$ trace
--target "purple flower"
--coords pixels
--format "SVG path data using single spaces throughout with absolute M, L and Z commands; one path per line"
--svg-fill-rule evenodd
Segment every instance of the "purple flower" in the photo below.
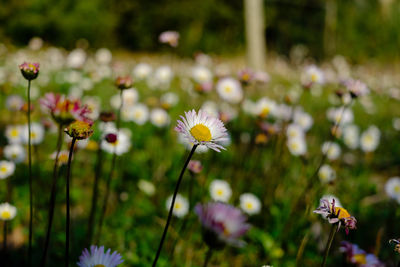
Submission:
M 21 72 L 25 79 L 29 80 L 33 80 L 36 79 L 39 73 L 39 63 L 32 63 L 24 62 L 23 64 L 19 65 L 19 68 Z
M 247 217 L 242 212 L 242 211 L 228 204 L 217 202 L 213 202 L 202 205 L 198 203 L 195 208 L 195 211 L 199 218 L 204 230 L 204 239 L 207 245 L 216 249 L 222 248 L 226 244 L 238 247 L 243 247 L 246 243 L 238 238 L 242 237 L 249 229 L 250 225 L 246 223 Z
M 203 167 L 200 161 L 196 160 L 190 160 L 188 166 L 189 171 L 191 171 L 193 173 L 197 174 L 201 172 L 203 168 Z
M 381 262 L 379 260 L 374 254 L 368 254 L 363 250 L 358 247 L 359 246 L 346 241 L 343 241 L 340 247 L 340 251 L 346 255 L 346 260 L 350 263 L 360 267 L 384 267 L 385 265 Z
M 104 245 L 99 248 L 96 246 L 92 245 L 90 248 L 90 252 L 85 248 L 82 253 L 82 254 L 79 258 L 79 262 L 76 264 L 80 267 L 90 267 L 99 266 L 110 267 L 114 267 L 122 263 L 123 261 L 121 255 L 115 251 L 111 254 L 111 250 L 109 248 L 105 254 L 104 251 Z
M 350 229 L 355 229 L 357 220 L 352 216 L 349 214 L 347 210 L 341 207 L 335 207 L 335 199 L 333 199 L 331 204 L 327 199 L 321 199 L 320 202 L 320 206 L 313 212 L 322 215 L 329 220 L 327 221 L 332 224 L 339 223 L 339 224 L 338 231 L 343 223 L 345 229 L 347 235 Z
M 353 98 L 357 98 L 356 97 L 365 95 L 369 93 L 369 89 L 368 89 L 367 85 L 359 80 L 353 80 L 352 79 L 345 81 L 344 84 L 350 93 Z

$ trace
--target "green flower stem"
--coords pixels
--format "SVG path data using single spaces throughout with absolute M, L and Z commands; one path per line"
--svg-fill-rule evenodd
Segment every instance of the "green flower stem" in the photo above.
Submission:
M 27 92 L 28 104 L 27 110 L 28 128 L 28 166 L 29 178 L 28 176 L 29 182 L 29 200 L 30 204 L 29 215 L 29 237 L 28 258 L 28 263 L 30 267 L 32 264 L 32 248 L 33 226 L 33 198 L 32 177 L 32 166 L 31 145 L 31 103 L 30 94 L 31 84 L 31 80 L 28 80 L 28 88 Z
M 47 256 L 50 240 L 52 226 L 54 214 L 55 207 L 57 186 L 58 176 L 59 153 L 60 153 L 62 145 L 62 139 L 63 127 L 61 124 L 59 125 L 58 134 L 56 152 L 56 156 L 54 165 L 53 170 L 52 184 L 51 188 L 49 208 L 48 222 L 46 235 L 44 249 L 42 256 L 41 262 L 41 266 L 44 267 L 46 266 Z
M 158 249 L 152 265 L 152 267 L 156 267 L 158 259 L 160 255 L 166 236 L 170 222 L 172 218 L 173 210 L 176 198 L 179 188 L 181 182 L 183 177 L 183 175 L 189 163 L 189 162 L 193 155 L 198 145 L 193 145 L 193 146 L 187 159 L 183 167 L 177 182 L 176 185 L 171 204 L 167 220 Z
M 105 195 L 102 206 L 102 211 L 100 215 L 99 223 L 98 228 L 96 239 L 97 244 L 100 240 L 101 235 L 102 231 L 102 227 L 104 222 L 105 214 L 106 214 L 108 201 L 111 187 L 111 183 L 114 172 L 116 161 L 117 156 L 116 151 L 116 147 L 115 145 L 112 157 L 110 172 L 106 182 L 106 190 Z M 118 139 L 118 135 L 120 127 L 121 113 L 121 112 L 123 105 L 123 90 L 120 90 L 120 100 L 121 102 L 118 110 L 116 123 L 117 133 L 117 141 Z
M 212 248 L 209 247 L 205 257 L 205 261 L 204 262 L 203 267 L 207 267 L 208 264 L 212 256 Z
M 329 253 L 332 243 L 334 239 L 334 237 L 338 229 L 339 224 L 337 223 L 336 223 L 332 225 L 330 233 L 325 249 L 324 257 L 322 262 L 321 267 L 325 267 L 326 263 Z
M 7 228 L 7 221 L 4 221 L 3 224 L 3 251 L 4 257 L 6 260 L 7 256 L 7 231 L 8 233 Z
M 70 236 L 69 238 L 70 232 L 70 180 L 71 166 L 72 156 L 76 140 L 78 140 L 74 137 L 73 136 L 69 153 L 67 169 L 66 186 L 66 237 L 65 258 L 65 266 L 68 267 L 69 265 L 69 246 Z

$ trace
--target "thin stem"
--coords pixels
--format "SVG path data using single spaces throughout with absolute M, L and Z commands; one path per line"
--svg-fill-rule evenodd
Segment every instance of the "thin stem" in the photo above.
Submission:
M 209 247 L 205 257 L 205 261 L 204 262 L 203 267 L 207 267 L 208 264 L 211 258 L 212 254 L 212 249 L 213 248 Z
M 71 166 L 72 156 L 76 139 L 77 138 L 73 137 L 69 153 L 67 169 L 67 175 L 66 180 L 67 178 L 66 185 L 66 237 L 65 258 L 65 266 L 68 267 L 69 265 L 69 245 L 70 225 L 70 180 Z
M 49 208 L 48 222 L 46 235 L 44 249 L 42 256 L 41 262 L 41 266 L 45 266 L 46 265 L 48 249 L 49 247 L 51 232 L 53 220 L 55 207 L 57 186 L 58 176 L 58 165 L 59 155 L 62 145 L 62 135 L 63 131 L 62 127 L 64 127 L 60 124 L 59 126 L 58 133 L 55 162 L 53 169 L 52 185 L 51 188 Z
M 110 172 L 106 182 L 106 190 L 105 195 L 102 206 L 102 211 L 100 215 L 99 223 L 98 228 L 96 239 L 97 244 L 100 240 L 101 235 L 102 231 L 102 227 L 104 222 L 105 215 L 107 210 L 107 206 L 110 192 L 112 178 L 114 173 L 115 165 L 117 156 L 116 151 L 117 145 L 115 145 L 112 157 Z M 120 105 L 117 114 L 116 126 L 117 130 L 117 141 L 118 139 L 119 130 L 120 128 L 121 112 L 123 105 L 123 90 L 120 90 Z
M 336 223 L 332 225 L 330 233 L 325 249 L 324 257 L 322 262 L 321 267 L 325 267 L 326 263 L 329 253 L 333 240 L 338 228 L 338 223 Z
M 33 225 L 33 199 L 32 178 L 32 166 L 31 145 L 31 101 L 30 96 L 31 80 L 28 80 L 28 88 L 27 92 L 28 104 L 27 110 L 28 128 L 28 157 L 29 179 L 29 200 L 30 204 L 29 219 L 29 237 L 28 258 L 28 263 L 30 267 L 32 264 L 32 247 Z
M 7 231 L 8 233 L 7 228 L 7 221 L 4 221 L 3 226 L 3 249 L 4 257 L 6 257 L 7 253 Z
M 158 259 L 160 255 L 163 245 L 168 229 L 172 216 L 174 206 L 177 193 L 178 193 L 179 187 L 183 177 L 183 175 L 189 163 L 189 162 L 193 155 L 198 145 L 194 145 L 183 167 L 177 182 L 176 185 L 171 204 L 166 224 L 163 233 L 155 258 L 153 262 L 152 267 L 156 267 Z
M 100 147 L 100 143 L 102 142 L 99 142 L 99 146 L 97 154 L 97 161 L 94 180 L 92 192 L 92 197 L 91 208 L 89 217 L 88 221 L 87 238 L 87 242 L 89 245 L 92 241 L 94 229 L 94 221 L 96 213 L 97 208 L 98 190 L 99 179 L 101 175 L 102 171 L 102 161 L 103 155 L 102 150 Z

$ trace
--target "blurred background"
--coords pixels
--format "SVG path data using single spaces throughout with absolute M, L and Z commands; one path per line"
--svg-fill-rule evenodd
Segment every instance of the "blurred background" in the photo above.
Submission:
M 84 38 L 92 48 L 107 47 L 115 49 L 126 49 L 136 51 L 157 51 L 161 49 L 157 41 L 158 34 L 166 30 L 176 30 L 182 35 L 177 53 L 183 56 L 190 56 L 197 51 L 220 54 L 239 54 L 243 52 L 245 44 L 244 1 L 238 0 L 192 0 L 188 1 L 170 0 L 137 1 L 125 0 L 114 1 L 102 0 L 78 1 L 74 0 L 7 0 L 0 5 L 0 39 L 4 43 L 19 45 L 26 45 L 31 38 L 37 36 L 52 45 L 64 47 L 68 49 L 75 48 L 77 40 Z M 267 43 L 268 51 L 288 55 L 293 47 L 300 44 L 305 46 L 310 56 L 320 59 L 338 53 L 357 63 L 373 58 L 385 61 L 397 60 L 399 56 L 398 52 L 400 45 L 400 1 L 385 0 L 265 0 L 261 2 L 264 8 L 264 37 Z

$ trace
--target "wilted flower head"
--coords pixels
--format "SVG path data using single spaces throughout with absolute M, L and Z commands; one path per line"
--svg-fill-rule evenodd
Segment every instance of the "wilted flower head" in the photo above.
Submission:
M 208 115 L 207 113 L 200 109 L 197 114 L 195 110 L 185 112 L 185 117 L 181 116 L 182 120 L 178 120 L 178 124 L 175 128 L 176 131 L 183 134 L 187 139 L 191 143 L 198 145 L 203 145 L 214 150 L 218 152 L 222 149 L 226 149 L 220 143 L 226 141 L 228 136 L 227 131 L 222 121 L 217 118 Z
M 172 47 L 177 47 L 180 35 L 178 32 L 174 31 L 164 31 L 166 32 L 162 32 L 159 36 L 159 40 L 161 44 L 162 43 L 168 44 Z
M 111 254 L 111 250 L 109 248 L 106 253 L 105 251 L 104 253 L 104 246 L 99 247 L 92 245 L 89 252 L 87 248 L 85 248 L 82 253 L 82 254 L 79 258 L 79 262 L 76 264 L 80 267 L 115 267 L 123 262 L 121 255 L 115 251 Z
M 90 109 L 86 105 L 82 106 L 79 100 L 71 100 L 62 95 L 51 93 L 47 93 L 40 101 L 42 107 L 48 110 L 53 118 L 56 122 L 63 125 L 67 125 L 75 120 L 79 120 L 83 121 L 90 122 L 90 119 L 86 116 L 90 113 Z
M 7 221 L 14 219 L 16 215 L 17 211 L 16 207 L 13 206 L 8 203 L 4 203 L 0 204 L 0 220 Z
M 234 207 L 228 204 L 217 202 L 213 202 L 202 205 L 198 203 L 195 208 L 195 211 L 199 218 L 204 230 L 204 240 L 211 248 L 220 249 L 226 244 L 241 247 L 245 245 L 244 241 L 238 239 L 242 236 L 250 229 L 250 225 L 246 223 L 247 218 L 243 214 L 240 209 Z
M 342 243 L 341 241 L 340 251 L 346 255 L 346 259 L 348 263 L 355 264 L 355 266 L 362 267 L 381 267 L 386 266 L 381 262 L 380 262 L 378 258 L 373 254 L 366 253 L 364 250 L 360 249 L 358 245 L 345 241 L 343 241 Z
M 39 63 L 32 63 L 24 62 L 23 64 L 19 65 L 19 69 L 20 69 L 22 74 L 26 80 L 32 80 L 36 79 L 39 73 Z
M 400 253 L 400 243 L 399 239 L 393 239 L 389 240 L 390 245 L 391 244 L 394 244 L 395 245 L 394 250 L 395 251 L 398 253 Z
M 133 83 L 133 81 L 131 77 L 129 76 L 121 77 L 121 76 L 116 78 L 115 85 L 116 85 L 118 89 L 123 90 L 127 89 L 132 87 Z
M 69 136 L 78 140 L 86 139 L 90 137 L 93 133 L 92 124 L 82 121 L 76 121 L 72 123 L 65 129 L 65 131 Z
M 318 207 L 315 211 L 314 209 L 314 213 L 322 214 L 324 217 L 328 219 L 329 223 L 333 224 L 337 223 L 339 224 L 338 231 L 343 223 L 346 232 L 348 235 L 349 229 L 355 229 L 356 227 L 356 222 L 357 222 L 355 218 L 349 214 L 347 210 L 341 207 L 335 207 L 335 199 L 332 199 L 332 203 L 331 203 L 326 199 L 321 199 L 320 202 L 320 207 Z

